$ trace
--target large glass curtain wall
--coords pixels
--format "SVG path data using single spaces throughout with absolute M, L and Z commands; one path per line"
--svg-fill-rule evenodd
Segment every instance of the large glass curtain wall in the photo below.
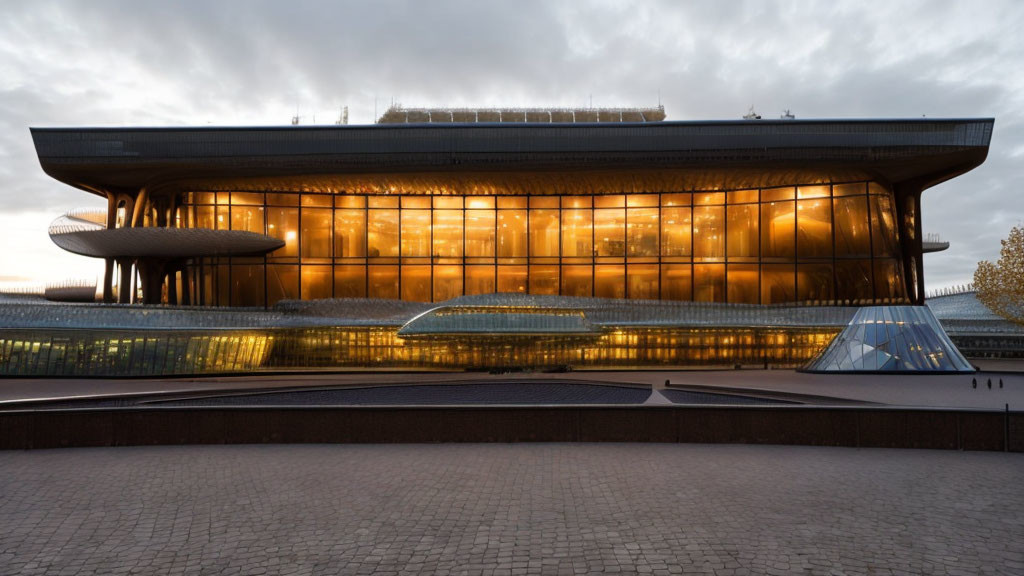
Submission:
M 499 292 L 764 304 L 789 302 L 866 304 L 905 302 L 891 192 L 873 181 L 729 191 L 580 196 L 451 196 L 401 195 L 381 196 L 232 192 L 190 193 L 179 215 L 180 226 L 254 231 L 281 239 L 285 246 L 263 258 L 206 259 L 192 268 L 194 301 L 215 305 L 260 306 L 286 298 L 371 297 L 440 302 L 459 295 Z

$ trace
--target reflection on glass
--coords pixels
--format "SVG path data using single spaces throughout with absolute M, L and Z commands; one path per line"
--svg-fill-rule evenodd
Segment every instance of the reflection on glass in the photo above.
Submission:
M 399 210 L 380 210 L 372 209 L 368 211 L 367 236 L 367 257 L 396 257 L 399 253 L 398 233 L 399 227 Z
M 590 297 L 593 292 L 593 286 L 592 267 L 589 265 L 573 265 L 562 267 L 562 294 L 568 296 Z
M 793 264 L 763 264 L 761 268 L 761 304 L 772 304 L 791 303 L 796 301 L 795 276 L 795 268 Z
M 668 300 L 687 301 L 691 300 L 692 292 L 692 266 L 689 264 L 662 264 L 662 277 L 661 281 L 662 289 L 662 299 Z
M 493 258 L 495 254 L 495 210 L 467 210 L 465 217 L 465 256 L 470 257 L 482 257 Z
M 895 215 L 891 199 L 887 196 L 874 196 L 870 197 L 870 207 L 872 240 L 875 257 L 893 257 L 898 256 L 899 250 L 895 225 Z
M 342 258 L 365 257 L 365 223 L 366 211 L 354 209 L 339 209 L 334 211 L 334 257 Z
M 366 270 L 365 266 L 357 265 L 340 265 L 334 267 L 334 294 L 336 298 L 361 298 L 366 297 Z
M 433 256 L 438 257 L 461 258 L 463 254 L 463 214 L 461 210 L 434 210 L 433 217 Z
M 462 295 L 463 289 L 462 266 L 454 265 L 436 265 L 433 270 L 433 301 L 438 302 L 447 300 Z
M 529 222 L 530 252 L 530 257 L 557 257 L 559 253 L 559 211 L 550 209 L 531 209 Z
M 231 265 L 231 280 L 232 284 L 231 295 L 231 305 L 251 307 L 264 306 L 264 269 L 262 265 Z
M 595 268 L 595 285 L 594 296 L 601 298 L 625 298 L 625 267 L 621 265 L 597 265 Z
M 899 303 L 903 301 L 905 292 L 903 284 L 902 268 L 899 261 L 894 259 L 874 260 L 875 299 L 883 303 Z
M 631 264 L 628 268 L 628 283 L 627 292 L 630 299 L 659 299 L 659 266 L 656 264 Z
M 797 200 L 797 238 L 798 258 L 832 258 L 832 239 L 831 204 L 830 199 Z
M 401 268 L 401 286 L 402 300 L 413 301 L 427 302 L 431 301 L 431 267 L 428 265 L 403 265 Z
M 562 211 L 562 257 L 593 257 L 593 231 L 592 214 L 589 209 L 572 209 Z
M 868 303 L 873 296 L 873 286 L 871 260 L 865 259 L 858 259 L 854 260 L 836 260 L 836 286 L 837 298 L 841 303 L 859 305 Z
M 594 209 L 594 230 L 597 255 L 605 257 L 620 257 L 625 255 L 625 211 L 621 209 Z
M 831 264 L 823 263 L 797 263 L 797 297 L 800 301 L 824 304 L 833 299 L 833 272 Z
M 627 243 L 629 256 L 657 256 L 659 251 L 659 212 L 657 208 L 632 208 L 627 210 Z
M 299 298 L 299 270 L 297 265 L 281 265 L 273 264 L 267 266 L 267 291 L 268 305 L 272 305 L 283 299 L 295 299 Z
M 731 303 L 758 304 L 760 290 L 758 268 L 758 264 L 729 264 L 727 271 L 727 301 Z
M 483 294 L 487 294 L 495 292 L 495 267 L 490 265 L 469 265 L 465 267 L 465 295 Z M 469 246 L 467 240 L 467 250 Z
M 301 299 L 306 300 L 332 298 L 332 267 L 328 266 L 307 265 L 303 265 L 301 272 Z
M 758 204 L 728 205 L 727 240 L 728 258 L 733 261 L 740 261 L 745 260 L 756 261 L 759 253 L 759 209 Z
M 726 302 L 725 283 L 725 264 L 694 264 L 694 301 L 703 302 Z
M 498 210 L 497 215 L 498 258 L 525 258 L 527 254 L 527 210 Z
M 285 242 L 285 246 L 273 252 L 268 256 L 276 258 L 298 257 L 298 208 L 268 208 L 267 213 L 267 234 Z
M 694 208 L 694 226 L 693 231 L 694 241 L 694 257 L 699 259 L 718 260 L 724 259 L 725 253 L 725 222 L 723 206 L 699 206 Z
M 404 209 L 401 212 L 401 256 L 406 257 L 414 257 L 431 256 L 431 217 L 430 210 Z M 403 286 L 403 295 L 406 290 Z
M 761 245 L 762 255 L 767 258 L 793 259 L 795 255 L 795 203 L 790 201 L 781 202 L 770 202 L 761 206 L 761 228 L 762 240 Z
M 302 208 L 302 219 L 301 252 L 302 258 L 331 258 L 331 234 L 332 226 L 330 209 L 318 209 Z
M 669 208 L 662 208 L 662 256 L 691 256 L 691 208 Z
M 238 230 L 247 231 L 260 234 L 264 234 L 264 208 L 261 206 L 233 206 L 231 209 L 231 230 Z
M 859 196 L 841 197 L 834 199 L 835 221 L 835 244 L 837 257 L 865 257 L 870 256 L 871 249 L 870 230 L 868 222 L 867 197 L 863 195 Z
M 525 293 L 527 290 L 527 285 L 528 277 L 527 266 L 497 266 L 497 291 L 501 293 Z
M 559 271 L 558 266 L 538 265 L 531 265 L 529 268 L 529 292 L 532 294 L 546 294 L 551 295 L 558 294 L 559 290 Z
M 372 298 L 393 299 L 399 299 L 399 267 L 392 265 L 370 265 L 368 268 L 368 297 Z

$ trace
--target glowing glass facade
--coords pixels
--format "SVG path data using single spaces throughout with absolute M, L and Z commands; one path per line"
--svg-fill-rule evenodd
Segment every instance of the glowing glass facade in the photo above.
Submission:
M 416 194 L 368 195 L 216 191 L 187 193 L 177 212 L 178 226 L 249 231 L 267 234 L 284 242 L 284 246 L 264 257 L 204 259 L 191 266 L 178 290 L 189 290 L 189 301 L 208 305 L 265 306 L 282 299 L 381 298 L 437 302 L 458 296 L 498 292 L 760 304 L 799 302 L 818 304 L 893 304 L 907 301 L 892 191 L 874 181 L 731 190 L 589 195 L 487 195 L 465 196 Z

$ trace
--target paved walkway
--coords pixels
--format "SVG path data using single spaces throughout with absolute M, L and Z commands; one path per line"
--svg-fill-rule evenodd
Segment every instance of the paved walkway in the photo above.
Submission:
M 471 445 L 350 445 L 163 447 L 0 452 L 0 574 L 413 574 L 701 573 L 721 576 L 747 574 L 1023 574 L 1024 563 L 1024 454 L 797 447 L 605 444 Z

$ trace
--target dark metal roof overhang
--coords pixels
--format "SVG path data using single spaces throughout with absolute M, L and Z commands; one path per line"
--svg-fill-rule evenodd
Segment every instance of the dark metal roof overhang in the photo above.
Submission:
M 798 182 L 836 181 L 875 178 L 895 184 L 912 181 L 925 188 L 979 166 L 987 155 L 993 119 L 911 119 L 907 120 L 785 120 L 592 124 L 453 124 L 216 128 L 33 128 L 32 133 L 43 170 L 56 179 L 91 192 L 148 190 L 152 195 L 192 190 L 277 190 L 378 193 L 593 193 L 753 187 Z

